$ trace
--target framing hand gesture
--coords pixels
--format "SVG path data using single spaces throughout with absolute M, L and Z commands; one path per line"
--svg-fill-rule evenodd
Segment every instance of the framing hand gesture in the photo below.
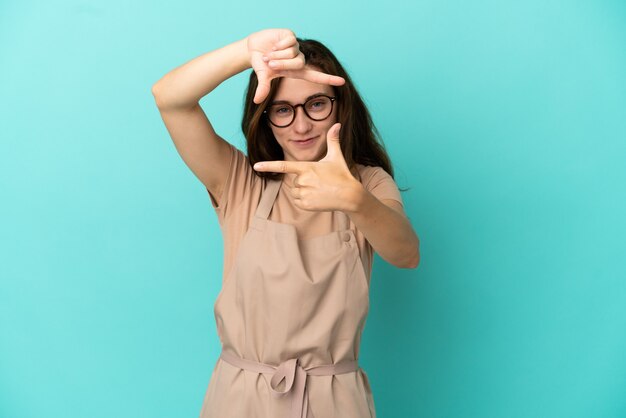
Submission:
M 296 206 L 304 210 L 315 211 L 350 210 L 354 187 L 361 187 L 360 183 L 351 173 L 343 156 L 340 145 L 339 132 L 341 124 L 336 122 L 327 133 L 327 155 L 317 162 L 301 161 L 270 161 L 255 163 L 254 170 L 262 172 L 291 173 L 296 174 L 293 183 L 292 195 Z
M 305 58 L 300 50 L 296 37 L 290 29 L 268 29 L 248 35 L 247 45 L 250 56 L 250 63 L 258 78 L 258 85 L 253 102 L 259 104 L 266 98 L 270 90 L 270 83 L 273 78 L 286 77 L 302 79 L 321 84 L 327 84 L 337 86 L 343 85 L 345 81 L 342 77 L 331 75 L 305 68 Z

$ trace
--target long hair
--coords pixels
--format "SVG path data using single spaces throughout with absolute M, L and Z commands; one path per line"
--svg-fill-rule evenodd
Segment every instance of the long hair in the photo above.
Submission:
M 394 174 L 392 164 L 379 133 L 374 124 L 367 108 L 348 74 L 332 52 L 321 43 L 315 40 L 297 38 L 300 50 L 305 58 L 306 65 L 328 74 L 341 76 L 346 80 L 343 86 L 332 86 L 336 97 L 337 119 L 341 124 L 340 139 L 341 149 L 348 167 L 352 170 L 356 163 L 368 166 L 380 166 L 393 178 Z M 260 161 L 283 160 L 284 156 L 282 149 L 275 138 L 263 112 L 273 99 L 283 78 L 278 78 L 271 80 L 270 92 L 262 103 L 256 105 L 253 100 L 258 84 L 256 73 L 251 71 L 245 98 L 242 128 L 246 141 L 248 156 L 251 166 Z M 283 175 L 281 173 L 253 172 L 262 177 L 276 178 Z

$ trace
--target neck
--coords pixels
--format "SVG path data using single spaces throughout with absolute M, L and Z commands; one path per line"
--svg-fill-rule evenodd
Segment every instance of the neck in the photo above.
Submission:
M 294 186 L 294 180 L 296 176 L 296 174 L 294 173 L 284 173 L 283 180 L 283 182 L 287 184 L 288 186 L 293 188 Z

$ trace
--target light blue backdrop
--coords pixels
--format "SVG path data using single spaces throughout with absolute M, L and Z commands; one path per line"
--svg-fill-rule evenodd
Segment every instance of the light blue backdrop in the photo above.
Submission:
M 361 363 L 369 375 L 379 417 L 460 418 L 626 418 L 626 220 L 626 3 L 622 1 L 437 1 L 364 3 L 360 1 L 275 2 L 241 1 L 220 2 L 30 1 L 2 0 L 0 8 L 0 418 L 77 418 L 196 417 L 220 348 L 213 317 L 213 303 L 220 289 L 222 261 L 221 234 L 206 191 L 177 155 L 150 93 L 153 83 L 170 70 L 195 57 L 267 27 L 288 27 L 301 36 L 326 41 L 346 66 L 369 105 L 395 165 L 398 185 L 412 188 L 403 195 L 407 212 L 421 240 L 422 262 L 417 270 L 399 270 L 376 258 L 371 290 L 371 310 L 363 337 Z M 239 127 L 247 71 L 226 82 L 200 102 L 218 132 L 240 148 L 244 143 Z

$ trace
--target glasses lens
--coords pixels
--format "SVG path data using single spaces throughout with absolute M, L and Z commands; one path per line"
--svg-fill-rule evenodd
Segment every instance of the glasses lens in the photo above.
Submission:
M 278 126 L 285 126 L 291 123 L 294 114 L 294 110 L 292 106 L 288 104 L 277 104 L 269 107 L 268 111 L 268 115 L 272 123 Z
M 328 117 L 332 110 L 332 103 L 329 97 L 323 96 L 319 96 L 309 100 L 305 104 L 306 113 L 308 114 L 311 119 L 318 120 L 322 120 Z

